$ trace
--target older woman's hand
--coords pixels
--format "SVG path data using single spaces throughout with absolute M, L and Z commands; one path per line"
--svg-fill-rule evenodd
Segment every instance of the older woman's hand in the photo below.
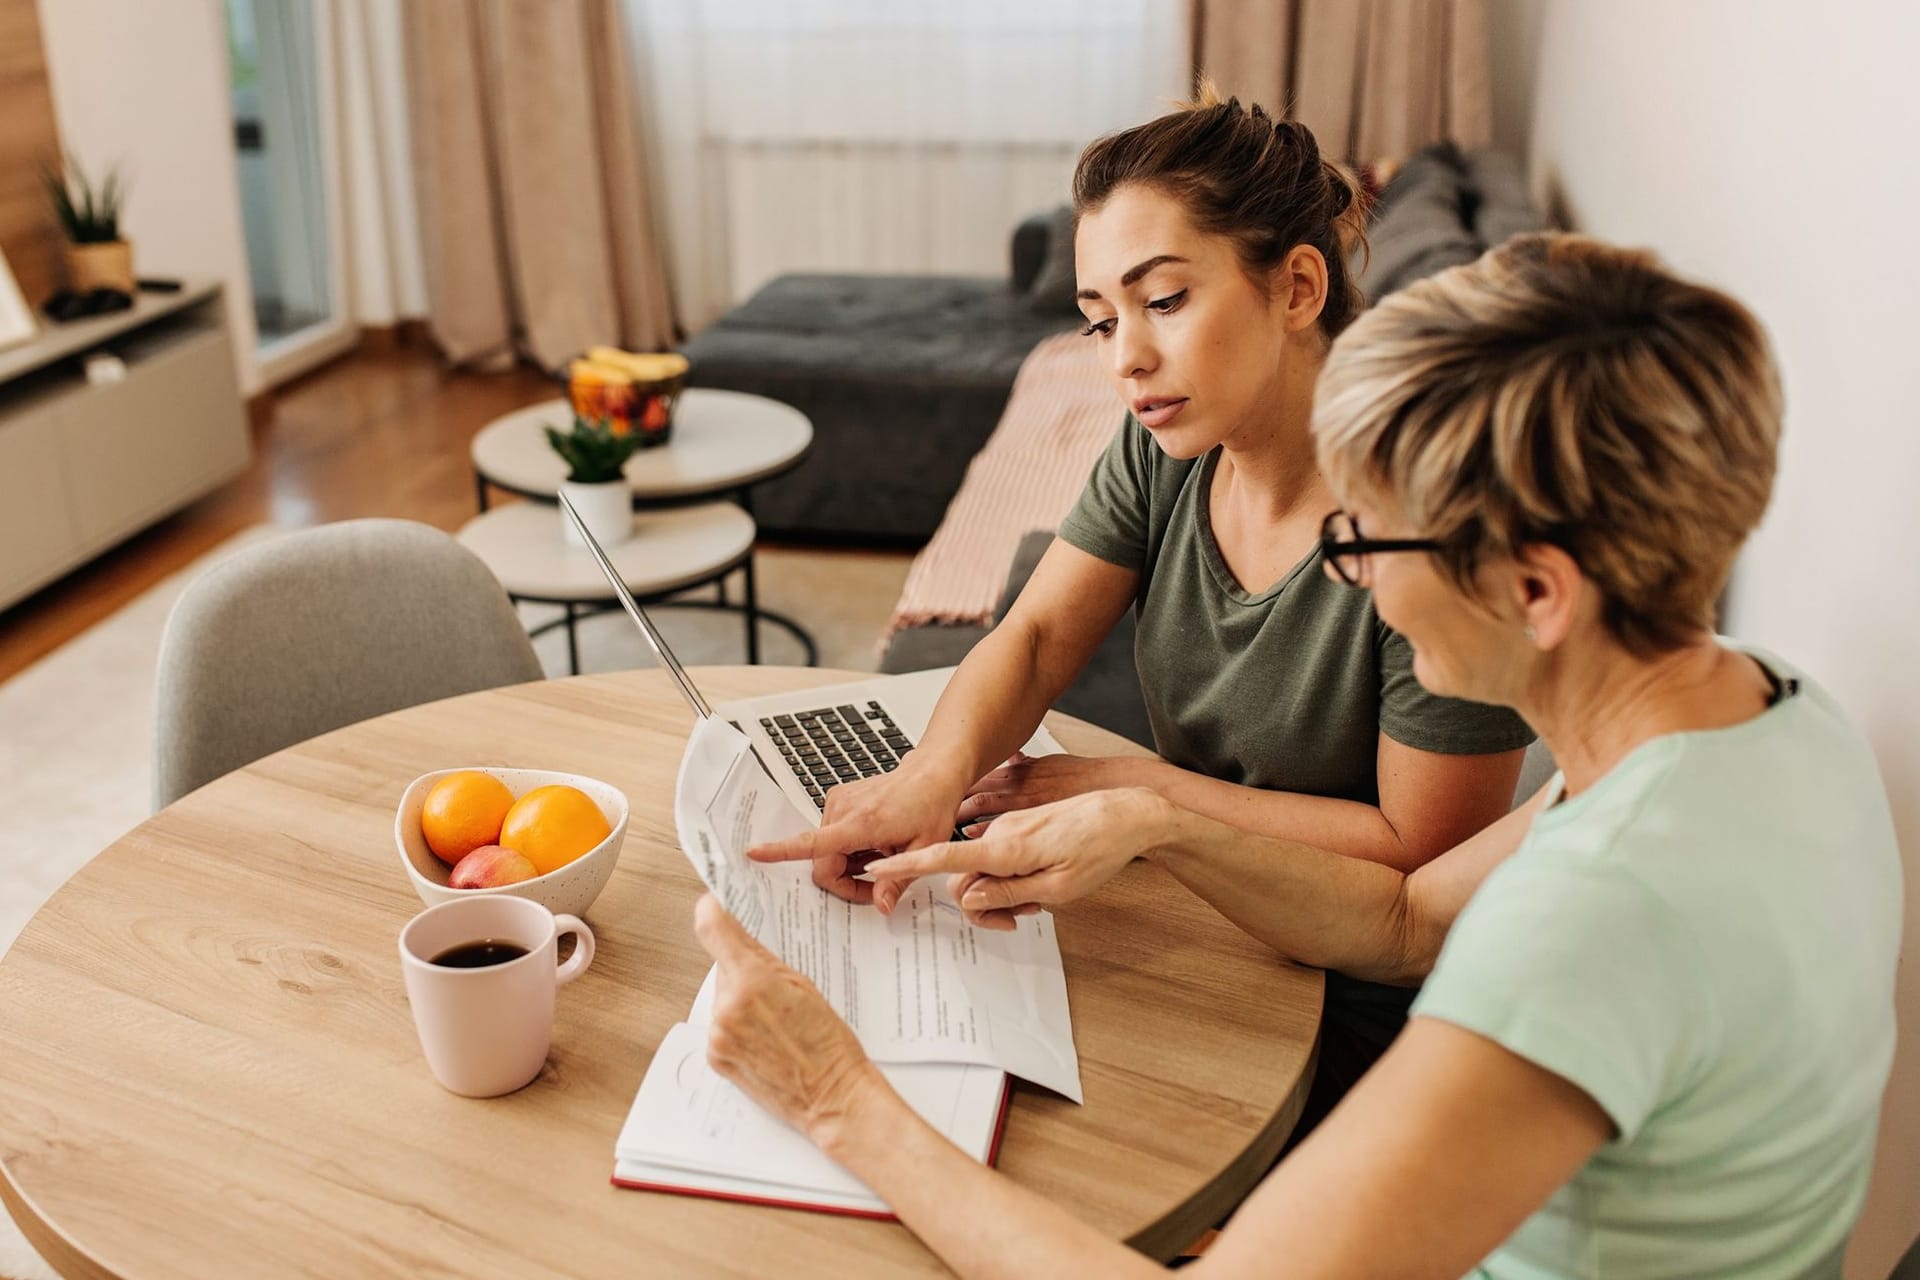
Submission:
M 1121 757 L 1090 757 L 1062 754 L 1030 757 L 1018 752 L 1004 764 L 978 780 L 959 804 L 955 819 L 969 837 L 979 837 L 1001 814 L 1022 811 L 1089 793 L 1144 784 L 1147 770 L 1161 762 L 1152 759 Z M 888 881 L 875 881 L 871 900 L 885 913 L 890 913 L 912 883 L 912 876 Z M 917 845 L 899 844 L 896 849 L 912 849 Z
M 845 1022 L 834 1012 L 811 982 L 784 964 L 747 933 L 710 893 L 695 905 L 695 932 L 718 967 L 715 1012 L 709 1037 L 708 1060 L 712 1068 L 784 1121 L 818 1140 L 820 1127 L 846 1117 L 864 1092 L 888 1087 Z
M 982 927 L 1012 930 L 1017 916 L 1081 898 L 1097 889 L 1135 857 L 1144 856 L 1164 840 L 1174 806 L 1144 787 L 1086 794 L 1000 816 L 977 839 L 931 845 L 874 862 L 868 868 L 879 885 L 906 883 L 919 876 L 939 872 L 952 872 L 951 893 L 969 919 Z

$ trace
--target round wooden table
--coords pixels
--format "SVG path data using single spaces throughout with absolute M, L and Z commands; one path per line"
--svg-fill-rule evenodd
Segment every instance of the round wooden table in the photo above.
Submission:
M 639 671 L 522 685 L 429 704 L 338 730 L 263 759 L 180 800 L 109 847 L 51 898 L 0 962 L 0 1197 L 35 1245 L 67 1276 L 910 1276 L 941 1271 L 939 1261 L 899 1225 L 613 1188 L 614 1139 L 658 1041 L 686 1012 L 709 964 L 689 926 L 699 884 L 674 840 L 670 793 L 691 717 L 662 671 Z M 1150 865 L 1137 863 L 1093 898 L 1056 913 L 1087 1103 L 1018 1086 L 997 1166 L 1009 1176 L 1152 1256 L 1167 1258 L 1226 1213 L 1266 1170 L 1300 1110 L 1321 1008 L 1321 975 L 1279 961 Z M 422 1059 L 406 1005 L 394 938 L 420 906 L 398 864 L 390 829 L 402 788 L 419 773 L 463 763 L 542 767 L 598 776 L 628 793 L 633 813 L 618 870 L 588 916 L 599 941 L 593 968 L 559 995 L 552 1056 L 534 1084 L 501 1100 L 466 1100 L 439 1089 Z M 850 673 L 774 668 L 711 668 L 695 676 L 714 700 L 831 683 Z M 1056 714 L 1048 723 L 1070 751 L 1138 751 L 1117 737 Z

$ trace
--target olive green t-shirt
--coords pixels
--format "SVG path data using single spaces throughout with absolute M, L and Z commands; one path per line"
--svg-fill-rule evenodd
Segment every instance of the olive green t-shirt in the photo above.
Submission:
M 1378 804 L 1377 757 L 1380 733 L 1415 749 L 1450 754 L 1498 753 L 1525 747 L 1535 736 L 1523 721 L 1506 709 L 1433 696 L 1417 684 L 1409 643 L 1377 618 L 1370 593 L 1329 579 L 1318 548 L 1271 586 L 1252 594 L 1237 585 L 1212 535 L 1208 496 L 1219 450 L 1196 460 L 1172 460 L 1130 414 L 1100 459 L 1058 536 L 1091 555 L 1138 572 L 1135 659 L 1158 754 L 1180 767 L 1241 785 Z M 1342 1016 L 1383 1045 L 1397 1029 L 1414 992 L 1329 978 L 1329 1016 Z

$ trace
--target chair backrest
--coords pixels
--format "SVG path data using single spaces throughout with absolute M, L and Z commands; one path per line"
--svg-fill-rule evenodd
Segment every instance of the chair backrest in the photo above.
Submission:
M 542 668 L 506 593 L 481 561 L 445 533 L 415 522 L 367 518 L 293 532 L 231 556 L 191 584 L 173 609 L 162 637 L 157 681 L 153 798 L 156 809 L 242 765 L 306 738 L 389 711 L 471 691 L 543 678 Z

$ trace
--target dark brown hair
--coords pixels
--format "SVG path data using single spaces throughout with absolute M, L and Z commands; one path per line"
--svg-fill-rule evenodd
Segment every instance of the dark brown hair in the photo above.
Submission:
M 1299 244 L 1314 247 L 1326 261 L 1329 292 L 1318 322 L 1328 339 L 1337 336 L 1364 308 L 1363 298 L 1348 269 L 1347 253 L 1364 242 L 1365 200 L 1346 170 L 1322 157 L 1314 134 L 1299 122 L 1273 119 L 1262 107 L 1220 97 L 1204 78 L 1193 101 L 1142 125 L 1097 139 L 1081 153 L 1071 189 L 1076 220 L 1101 206 L 1117 189 L 1133 183 L 1150 187 L 1179 202 L 1199 231 L 1232 239 L 1247 275 L 1264 287 L 1269 273 Z

